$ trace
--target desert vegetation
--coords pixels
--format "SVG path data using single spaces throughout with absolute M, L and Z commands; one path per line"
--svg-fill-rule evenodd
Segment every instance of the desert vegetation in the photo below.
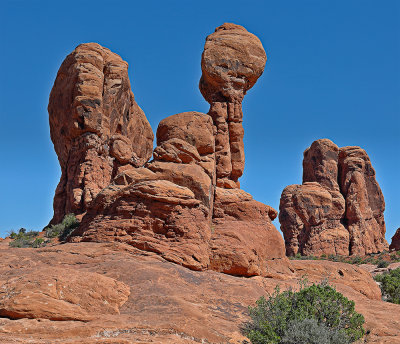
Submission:
M 53 238 L 57 237 L 62 241 L 66 240 L 71 233 L 75 229 L 79 226 L 79 222 L 75 216 L 75 215 L 71 213 L 66 215 L 65 215 L 61 223 L 55 224 L 57 225 L 52 225 L 46 228 L 45 229 L 45 236 L 48 238 Z
M 311 255 L 307 256 L 303 256 L 299 253 L 289 258 L 293 260 L 325 260 L 337 262 L 341 262 L 345 263 L 358 265 L 363 264 L 371 264 L 376 265 L 380 268 L 385 268 L 391 263 L 400 262 L 400 251 L 392 252 L 385 251 L 375 254 L 371 254 L 363 256 L 352 256 L 330 255 L 325 255 L 317 256 Z
M 13 240 L 9 244 L 10 247 L 25 248 L 29 247 L 33 248 L 37 248 L 42 247 L 49 243 L 53 238 L 57 238 L 61 241 L 65 241 L 72 232 L 75 229 L 79 226 L 79 222 L 74 214 L 66 214 L 61 223 L 44 228 L 44 238 L 40 236 L 40 232 L 31 230 L 28 231 L 24 228 L 20 228 L 16 233 L 13 229 L 9 233 L 9 238 Z
M 382 292 L 382 296 L 383 300 L 396 304 L 400 304 L 400 268 L 398 268 L 385 273 L 374 276 L 375 281 L 379 282 L 380 287 Z
M 327 344 L 331 343 L 340 344 L 352 343 L 361 338 L 365 333 L 363 328 L 364 317 L 355 311 L 355 304 L 325 282 L 309 285 L 303 281 L 300 285 L 300 291 L 287 290 L 281 292 L 278 286 L 269 298 L 262 297 L 256 301 L 256 306 L 249 308 L 251 321 L 246 324 L 243 331 L 253 344 L 294 344 L 298 343 L 321 344 Z
M 18 232 L 16 232 L 12 230 L 9 234 L 9 236 L 12 240 L 9 244 L 9 246 L 14 247 L 22 248 L 29 247 L 37 248 L 45 245 L 45 241 L 43 238 L 39 238 L 39 232 L 37 231 L 28 231 L 24 228 L 20 228 Z

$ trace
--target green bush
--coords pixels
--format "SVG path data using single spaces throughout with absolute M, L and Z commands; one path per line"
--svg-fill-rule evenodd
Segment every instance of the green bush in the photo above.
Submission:
M 33 247 L 40 247 L 45 245 L 44 239 L 40 238 L 36 238 L 39 234 L 39 232 L 35 231 L 28 231 L 24 228 L 21 228 L 17 233 L 13 231 L 10 234 L 10 238 L 14 240 L 9 243 L 9 246 L 14 247 L 20 248 Z
M 282 344 L 297 344 L 301 343 L 314 344 L 328 344 L 332 343 L 337 344 L 346 344 L 351 343 L 347 335 L 343 330 L 331 329 L 323 323 L 319 323 L 314 319 L 304 319 L 302 320 L 295 320 L 290 322 L 286 331 L 281 341 Z
M 389 262 L 386 261 L 381 259 L 381 260 L 378 261 L 377 267 L 380 268 L 384 268 L 388 267 L 389 263 Z
M 288 343 L 298 336 L 311 336 L 316 331 L 321 332 L 319 344 L 324 336 L 331 338 L 329 343 L 335 343 L 332 338 L 343 338 L 350 344 L 364 335 L 363 323 L 365 318 L 354 310 L 354 302 L 349 300 L 326 283 L 321 283 L 306 287 L 302 286 L 299 292 L 289 290 L 281 292 L 278 286 L 268 300 L 263 297 L 256 301 L 256 306 L 249 309 L 251 321 L 245 325 L 244 332 L 253 344 L 281 344 Z M 306 328 L 306 319 L 314 321 L 317 325 Z
M 75 229 L 79 226 L 79 222 L 76 218 L 74 214 L 66 214 L 61 223 L 48 227 L 45 229 L 45 233 L 46 237 L 50 238 L 54 238 L 57 237 L 61 240 L 63 241 L 67 239 L 67 238 L 72 232 Z
M 380 282 L 380 286 L 382 293 L 383 299 L 391 303 L 400 304 L 400 268 L 398 268 L 386 273 L 375 276 L 375 281 Z

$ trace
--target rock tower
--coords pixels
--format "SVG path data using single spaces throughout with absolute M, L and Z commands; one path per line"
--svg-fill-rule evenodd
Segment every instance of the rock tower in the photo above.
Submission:
M 287 255 L 292 256 L 298 253 L 305 255 L 361 255 L 380 252 L 388 248 L 385 238 L 385 227 L 384 214 L 385 204 L 383 195 L 375 177 L 375 171 L 366 152 L 359 147 L 344 147 L 340 148 L 328 139 L 321 139 L 312 143 L 310 147 L 305 150 L 303 162 L 303 185 L 290 185 L 283 190 L 280 202 L 280 211 L 279 218 L 281 225 L 281 229 L 284 235 Z

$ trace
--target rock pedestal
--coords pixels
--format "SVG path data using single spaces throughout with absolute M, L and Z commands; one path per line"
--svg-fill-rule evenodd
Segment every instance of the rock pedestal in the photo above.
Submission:
M 200 90 L 204 97 L 210 104 L 209 114 L 212 118 L 216 129 L 215 146 L 216 166 L 217 186 L 225 188 L 239 188 L 238 178 L 242 176 L 245 163 L 243 138 L 244 132 L 242 124 L 243 116 L 241 103 L 246 93 L 256 82 L 263 72 L 267 58 L 261 42 L 257 37 L 238 25 L 227 23 L 215 29 L 214 33 L 207 37 L 201 61 L 202 75 L 199 86 Z

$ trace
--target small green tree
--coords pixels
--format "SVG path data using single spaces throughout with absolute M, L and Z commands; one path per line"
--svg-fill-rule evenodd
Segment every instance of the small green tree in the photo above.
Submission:
M 387 273 L 375 276 L 375 280 L 380 283 L 380 287 L 382 292 L 382 296 L 386 301 L 397 304 L 400 304 L 400 267 Z
M 313 332 L 322 334 L 316 342 L 323 343 L 323 338 L 342 338 L 340 344 L 346 337 L 347 343 L 352 343 L 364 335 L 363 323 L 365 318 L 354 310 L 354 302 L 349 300 L 331 286 L 325 283 L 302 287 L 299 292 L 289 290 L 281 292 L 278 286 L 272 295 L 267 299 L 263 297 L 256 301 L 256 307 L 249 307 L 250 316 L 252 320 L 246 324 L 244 331 L 253 344 L 279 344 L 290 343 L 289 338 L 296 338 L 296 334 L 292 334 L 293 324 L 297 326 L 302 335 L 311 336 Z M 304 326 L 310 318 L 316 326 Z M 332 339 L 329 343 L 336 343 Z

